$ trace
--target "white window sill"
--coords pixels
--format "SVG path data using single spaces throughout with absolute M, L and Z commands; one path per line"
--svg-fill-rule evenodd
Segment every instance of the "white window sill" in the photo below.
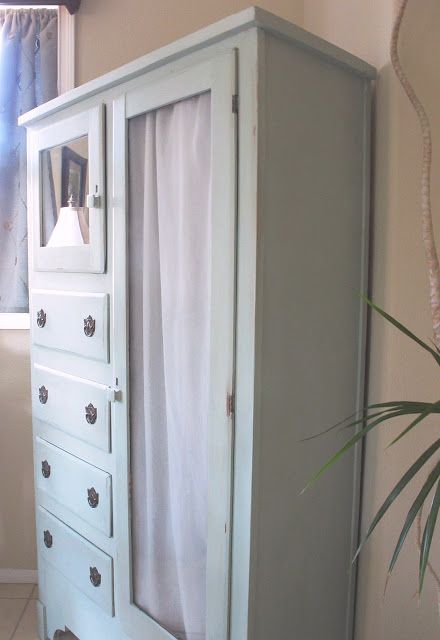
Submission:
M 0 313 L 0 330 L 28 330 L 30 327 L 30 320 L 29 313 Z

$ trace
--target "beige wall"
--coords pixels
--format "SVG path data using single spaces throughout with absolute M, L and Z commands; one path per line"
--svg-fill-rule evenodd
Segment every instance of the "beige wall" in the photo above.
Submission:
M 376 301 L 405 322 L 424 338 L 431 334 L 418 212 L 420 140 L 415 117 L 391 72 L 388 62 L 388 42 L 394 8 L 392 0 L 266 0 L 260 4 L 366 59 L 379 67 L 376 114 L 375 210 L 373 254 L 373 295 Z M 247 6 L 246 0 L 165 0 L 159 4 L 146 0 L 84 0 L 77 21 L 77 84 L 84 82 L 193 30 Z M 363 555 L 361 563 L 357 640 L 432 640 L 440 636 L 440 626 L 436 608 L 436 595 L 430 578 L 420 606 L 415 598 L 417 561 L 413 533 L 389 586 L 386 598 L 382 598 L 387 563 L 411 496 L 404 497 L 379 529 Z M 13 565 L 28 568 L 33 561 L 33 551 L 25 558 L 30 542 L 19 530 L 32 530 L 31 470 L 27 346 L 23 332 L 0 332 L 0 360 L 11 363 L 0 382 L 0 406 L 8 419 L 1 422 L 2 430 L 11 436 L 0 451 L 1 504 L 0 537 L 0 566 L 5 566 L 5 558 L 11 558 L 10 546 L 19 539 L 22 552 Z M 411 1 L 402 38 L 402 60 L 427 106 L 434 130 L 434 211 L 439 212 L 440 182 L 435 179 L 440 160 L 440 94 L 437 66 L 440 55 L 440 6 L 437 0 Z M 405 398 L 436 399 L 436 372 L 428 359 L 376 317 L 373 322 L 370 385 L 370 400 Z M 436 426 L 425 424 L 409 439 L 384 454 L 384 447 L 398 429 L 397 425 L 368 440 L 364 500 L 364 527 L 415 452 L 424 449 Z M 13 466 L 15 485 L 11 484 L 8 470 Z M 19 524 L 12 534 L 9 520 Z M 19 509 L 9 507 L 19 500 Z M 440 569 L 440 552 L 437 564 Z
M 393 0 L 304 0 L 303 25 L 308 30 L 360 57 L 379 68 L 383 65 L 388 55 L 388 36 L 393 13 Z
M 34 520 L 32 442 L 30 396 L 29 335 L 27 331 L 12 331 L 0 330 L 0 516 L 0 569 L 32 569 L 36 568 Z
M 77 85 L 86 81 L 204 26 L 247 7 L 252 3 L 247 0 L 164 0 L 158 2 L 153 0 L 82 0 L 81 9 L 76 19 L 77 37 L 76 78 Z M 303 0 L 260 0 L 259 5 L 272 11 L 285 18 L 302 25 L 303 15 Z

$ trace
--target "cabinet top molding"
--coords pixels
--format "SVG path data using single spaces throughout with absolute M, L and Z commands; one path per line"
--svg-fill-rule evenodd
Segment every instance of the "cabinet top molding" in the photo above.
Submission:
M 259 7 L 250 7 L 147 54 L 131 62 L 86 83 L 20 116 L 18 121 L 20 125 L 29 125 L 64 108 L 109 89 L 119 84 L 133 79 L 145 73 L 172 61 L 182 56 L 193 52 L 251 28 L 258 28 L 288 40 L 302 48 L 310 50 L 336 64 L 364 78 L 375 79 L 376 69 L 361 59 L 291 23 Z

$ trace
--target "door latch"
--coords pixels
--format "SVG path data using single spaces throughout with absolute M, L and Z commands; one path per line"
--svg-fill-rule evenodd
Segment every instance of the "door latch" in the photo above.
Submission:
M 116 402 L 121 400 L 122 396 L 122 394 L 121 390 L 113 387 L 108 387 L 107 390 L 107 400 L 112 403 Z

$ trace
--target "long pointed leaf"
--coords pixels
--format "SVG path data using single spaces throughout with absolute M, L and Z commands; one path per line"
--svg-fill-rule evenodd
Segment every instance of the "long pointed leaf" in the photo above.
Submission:
M 370 416 L 366 415 L 345 425 L 345 428 L 350 428 L 357 425 L 365 422 L 365 423 L 374 418 L 394 410 L 392 408 L 369 415 Z M 314 439 L 324 435 L 342 426 L 348 418 L 343 420 L 342 420 L 321 432 L 312 435 L 307 437 L 300 440 L 300 442 L 306 442 Z
M 391 574 L 400 552 L 403 544 L 416 516 L 433 486 L 440 476 L 440 463 L 439 461 L 429 475 L 422 488 L 413 503 L 408 513 L 403 527 L 394 551 L 389 567 L 388 573 Z
M 433 413 L 436 413 L 435 407 L 440 407 L 440 402 L 431 404 L 433 406 L 429 406 L 414 420 L 389 444 L 387 448 L 395 444 L 418 424 L 422 421 L 428 416 Z
M 325 471 L 329 468 L 370 431 L 379 424 L 385 421 L 402 415 L 406 415 L 406 411 L 396 411 L 396 412 L 383 415 L 358 432 L 339 450 L 328 460 L 312 478 L 303 489 L 300 494 L 302 494 L 308 489 L 315 484 Z
M 440 409 L 438 410 L 432 410 L 432 403 L 412 403 L 411 405 L 400 407 L 398 404 L 396 407 L 388 409 L 388 416 L 392 413 L 399 412 L 399 416 L 409 416 L 415 414 L 420 414 L 429 409 L 429 413 L 440 413 Z M 347 429 L 354 425 L 349 424 L 339 427 L 342 429 Z M 378 412 L 377 416 L 378 415 L 384 415 L 387 413 L 385 412 Z M 376 416 L 376 414 L 371 414 L 368 419 L 370 419 Z M 362 420 L 358 421 L 361 422 Z
M 427 519 L 422 539 L 420 555 L 419 580 L 419 592 L 421 593 L 422 589 L 431 546 L 433 535 L 437 520 L 440 504 L 440 481 L 439 481 L 435 492 L 430 512 Z
M 440 367 L 440 354 L 438 353 L 422 340 L 414 334 L 406 327 L 391 315 L 387 313 L 370 300 L 369 298 L 363 295 L 362 297 L 365 302 L 373 309 L 397 328 L 404 334 L 408 337 L 414 341 L 431 354 Z
M 380 403 L 370 404 L 364 409 L 366 410 L 389 407 L 403 407 L 401 408 L 409 407 L 407 408 L 416 407 L 421 407 L 419 406 L 425 407 L 432 404 L 432 403 L 416 401 L 407 401 L 401 400 L 399 401 L 395 401 Z
M 380 521 L 394 501 L 400 494 L 409 482 L 440 447 L 440 438 L 427 449 L 421 455 L 410 467 L 394 487 L 385 500 L 372 521 L 366 534 L 358 548 L 352 562 L 356 560 L 359 554 Z
M 393 402 L 376 403 L 368 405 L 364 408 L 365 415 L 364 416 L 345 425 L 344 428 L 350 428 L 378 416 L 382 413 L 390 412 L 402 409 L 406 409 L 408 415 L 422 412 L 428 408 L 434 407 L 432 403 L 412 401 L 391 401 Z M 301 439 L 300 442 L 305 442 L 320 437 L 342 426 L 346 422 L 354 417 L 359 412 L 355 412 L 322 431 L 307 437 Z M 368 411 L 374 410 L 376 409 L 383 409 L 383 411 L 368 415 Z M 431 410 L 436 413 L 440 413 L 440 400 L 437 407 L 437 410 Z

